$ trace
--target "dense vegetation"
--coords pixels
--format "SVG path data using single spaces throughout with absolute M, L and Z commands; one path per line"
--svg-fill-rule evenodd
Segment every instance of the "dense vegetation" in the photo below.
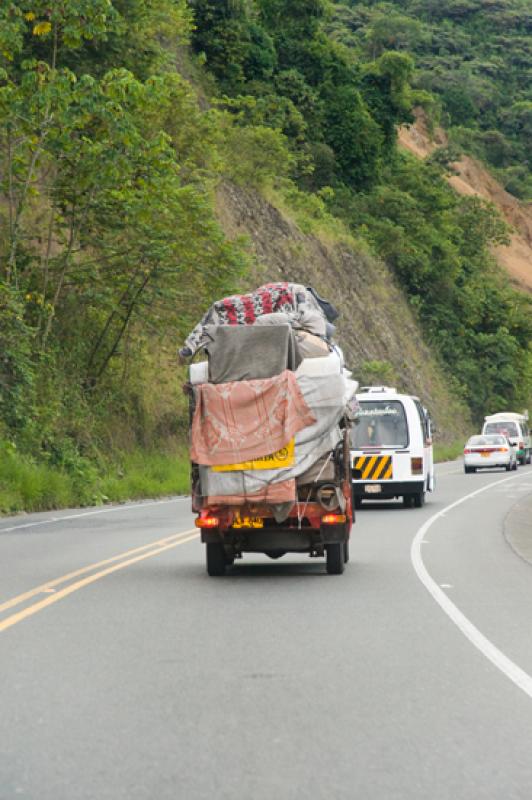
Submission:
M 326 220 L 333 230 L 337 219 L 390 265 L 407 291 L 431 339 L 475 413 L 526 404 L 532 389 L 530 302 L 507 287 L 492 263 L 488 245 L 505 239 L 505 229 L 491 208 L 474 199 L 456 197 L 444 182 L 440 163 L 422 164 L 396 151 L 396 126 L 410 120 L 413 105 L 435 103 L 413 57 L 402 47 L 367 47 L 355 13 L 382 13 L 370 3 L 333 8 L 323 0 L 67 0 L 52 5 L 41 0 L 9 0 L 0 6 L 0 480 L 21 475 L 3 509 L 31 506 L 31 481 L 41 481 L 41 508 L 58 501 L 59 490 L 47 492 L 46 477 L 53 468 L 69 488 L 61 502 L 89 502 L 105 496 L 136 496 L 153 489 L 142 481 L 125 492 L 116 486 L 114 462 L 131 463 L 121 452 L 179 442 L 183 416 L 177 379 L 167 379 L 178 339 L 208 300 L 236 287 L 246 271 L 247 252 L 224 238 L 214 213 L 213 188 L 221 178 L 271 192 L 312 220 Z M 159 461 L 154 469 L 160 482 L 164 470 Z
M 199 110 L 196 94 L 174 67 L 177 48 L 187 41 L 191 17 L 184 1 L 162 0 L 110 3 L 105 0 L 69 0 L 52 5 L 39 1 L 2 3 L 0 16 L 0 437 L 27 456 L 63 470 L 76 479 L 78 502 L 107 494 L 94 479 L 94 463 L 105 473 L 104 455 L 111 448 L 151 447 L 178 433 L 177 392 L 171 410 L 144 390 L 164 356 L 195 317 L 197 305 L 232 287 L 243 268 L 243 255 L 225 241 L 212 209 L 211 187 L 216 168 L 218 127 L 214 119 Z
M 437 101 L 431 108 L 434 122 L 440 117 L 451 138 L 455 153 L 460 147 L 481 158 L 489 164 L 507 190 L 524 199 L 532 199 L 532 9 L 529 0 L 390 0 L 383 2 L 368 0 L 344 0 L 336 3 L 329 25 L 331 35 L 351 48 L 358 58 L 376 58 L 385 53 L 411 53 L 415 59 L 414 85 L 430 92 Z

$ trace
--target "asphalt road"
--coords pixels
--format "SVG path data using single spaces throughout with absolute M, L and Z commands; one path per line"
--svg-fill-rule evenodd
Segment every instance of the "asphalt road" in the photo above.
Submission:
M 396 503 L 376 503 L 359 511 L 351 543 L 351 560 L 343 576 L 326 576 L 323 561 L 288 556 L 279 561 L 249 555 L 220 580 L 206 577 L 203 548 L 193 533 L 188 499 L 3 519 L 0 523 L 0 798 L 42 800 L 216 800 L 223 798 L 250 800 L 379 800 L 529 800 L 532 795 L 532 566 L 516 554 L 502 534 L 506 517 L 532 490 L 532 467 L 465 476 L 457 463 L 439 467 L 437 488 L 424 509 L 404 509 Z

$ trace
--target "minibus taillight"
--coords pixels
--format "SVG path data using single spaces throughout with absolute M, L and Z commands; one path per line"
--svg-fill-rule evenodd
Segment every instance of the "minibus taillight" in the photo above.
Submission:
M 418 475 L 423 473 L 423 457 L 411 457 L 411 471 L 413 475 Z

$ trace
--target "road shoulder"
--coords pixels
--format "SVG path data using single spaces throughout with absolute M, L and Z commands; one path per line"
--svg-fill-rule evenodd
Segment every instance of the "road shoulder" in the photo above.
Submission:
M 520 500 L 511 508 L 506 517 L 504 524 L 504 533 L 505 539 L 518 556 L 532 565 L 532 492 Z

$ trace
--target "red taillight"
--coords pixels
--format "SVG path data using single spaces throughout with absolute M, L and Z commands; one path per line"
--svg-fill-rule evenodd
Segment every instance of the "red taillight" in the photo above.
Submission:
M 200 517 L 195 520 L 195 526 L 199 528 L 215 528 L 219 526 L 219 518 L 212 516 L 207 516 L 205 517 Z
M 472 452 L 471 449 L 465 448 L 464 451 L 464 455 L 469 454 L 473 453 Z
M 413 475 L 418 475 L 423 473 L 423 457 L 411 457 L 411 471 Z
M 321 519 L 322 524 L 329 525 L 333 525 L 338 524 L 345 523 L 347 519 L 345 514 L 325 514 Z

